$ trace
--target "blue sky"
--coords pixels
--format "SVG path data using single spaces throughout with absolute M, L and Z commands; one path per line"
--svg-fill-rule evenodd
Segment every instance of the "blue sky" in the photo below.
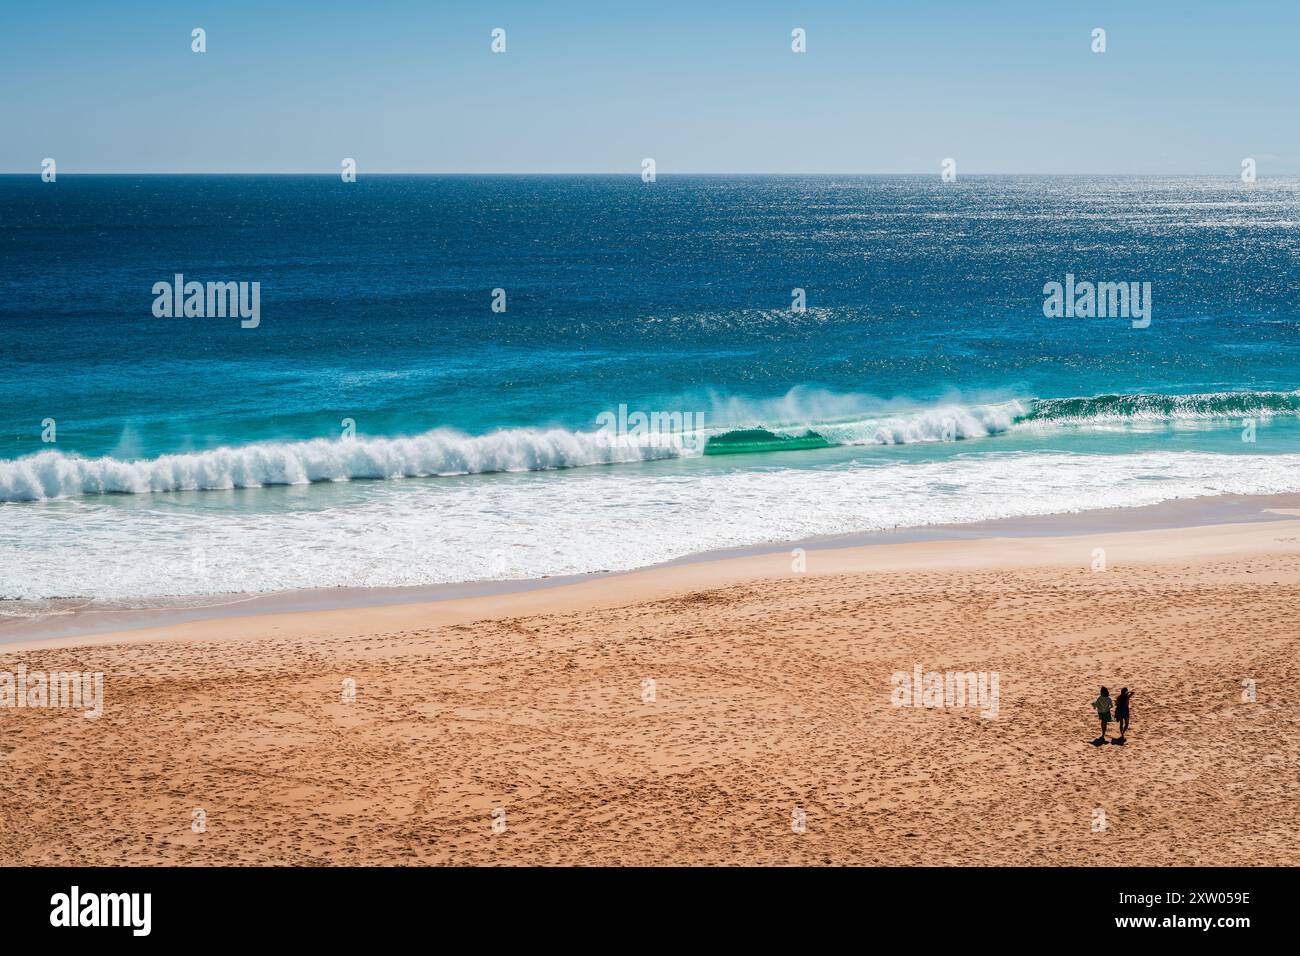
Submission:
M 61 172 L 337 172 L 342 157 L 356 157 L 361 172 L 639 172 L 642 157 L 655 157 L 660 172 L 936 172 L 943 157 L 956 157 L 959 173 L 1203 173 L 1236 176 L 1243 156 L 1257 159 L 1260 176 L 1300 174 L 1300 2 L 1104 2 L 903 0 L 805 3 L 731 2 L 355 2 L 49 2 L 0 5 L 0 171 L 37 173 L 43 157 L 55 157 Z M 208 53 L 191 53 L 190 30 L 207 29 Z M 807 30 L 808 53 L 791 53 L 790 30 Z M 507 30 L 507 53 L 489 52 L 492 28 Z M 1092 28 L 1107 29 L 1107 53 L 1090 51 Z

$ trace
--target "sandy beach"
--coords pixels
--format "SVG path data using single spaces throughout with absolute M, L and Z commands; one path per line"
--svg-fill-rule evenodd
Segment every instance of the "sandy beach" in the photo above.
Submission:
M 899 543 L 754 555 L 672 566 L 544 588 L 425 603 L 230 617 L 0 646 L 0 672 L 103 672 L 105 708 L 97 720 L 69 708 L 0 708 L 0 849 L 11 864 L 421 864 L 1174 865 L 1297 865 L 1300 822 L 1300 638 L 1300 518 L 1279 514 L 1272 521 L 1092 534 Z M 896 706 L 898 679 L 922 671 L 997 674 L 997 706 Z M 1093 746 L 1099 727 L 1089 705 L 1101 684 L 1137 690 L 1127 744 Z

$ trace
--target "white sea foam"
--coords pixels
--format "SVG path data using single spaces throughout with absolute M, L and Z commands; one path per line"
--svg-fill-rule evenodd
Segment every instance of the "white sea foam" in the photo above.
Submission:
M 1017 401 L 996 404 L 971 406 L 947 405 L 911 412 L 844 422 L 831 422 L 815 426 L 816 432 L 833 444 L 848 445 L 893 444 L 908 444 L 981 438 L 1006 432 L 1014 426 L 1017 418 L 1026 413 L 1026 405 Z
M 50 450 L 0 464 L 0 502 L 18 502 L 114 493 L 133 494 L 307 484 L 316 482 L 554 470 L 699 455 L 709 440 L 737 430 L 761 428 L 779 436 L 795 437 L 812 431 L 833 445 L 909 444 L 986 438 L 1018 429 L 1145 427 L 1167 423 L 1178 425 L 1245 416 L 1267 418 L 1300 414 L 1300 392 L 1229 392 L 1194 395 L 1104 395 L 1085 398 L 1029 399 L 984 403 L 952 402 L 925 407 L 878 400 L 865 396 L 796 388 L 781 398 L 758 401 L 711 398 L 704 431 L 658 435 L 619 434 L 607 430 L 505 429 L 476 437 L 445 428 L 413 436 L 272 442 L 131 460 L 111 456 L 92 458 Z
M 542 470 L 673 457 L 684 452 L 678 435 L 652 442 L 605 432 L 577 432 L 560 429 L 512 429 L 478 436 L 442 429 L 407 438 L 360 438 L 255 444 L 127 462 L 112 457 L 88 458 L 50 450 L 11 461 L 0 461 L 0 501 L 28 501 L 85 495 L 231 489 L 355 479 L 377 479 Z
M 148 499 L 96 498 L 0 506 L 0 596 L 33 600 L 71 596 L 139 602 L 150 597 L 342 586 L 396 586 L 632 569 L 706 550 L 821 535 L 1149 504 L 1184 496 L 1300 492 L 1300 456 L 1157 452 L 1115 455 L 1016 452 L 947 457 L 938 461 L 841 462 L 828 468 L 716 469 L 701 461 L 634 469 L 588 469 L 559 475 L 545 472 L 449 481 L 382 482 L 263 493 L 235 508 L 204 495 L 182 511 Z

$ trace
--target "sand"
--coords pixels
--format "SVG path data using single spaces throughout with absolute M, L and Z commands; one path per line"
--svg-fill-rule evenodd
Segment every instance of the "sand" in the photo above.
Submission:
M 223 618 L 127 632 L 0 645 L 0 671 L 98 670 L 105 674 L 105 714 L 92 720 L 71 709 L 0 708 L 0 850 L 8 864 L 408 864 L 1297 865 L 1300 861 L 1300 520 L 1024 539 L 926 542 L 806 551 L 804 572 L 785 553 L 681 565 L 518 593 L 430 603 Z M 1000 691 L 996 717 L 976 707 L 894 707 L 894 673 L 922 670 L 997 673 Z M 1099 727 L 1089 705 L 1101 684 L 1137 688 L 1127 743 L 1093 746 Z M 1106 570 L 1094 570 L 1095 548 L 1105 549 Z

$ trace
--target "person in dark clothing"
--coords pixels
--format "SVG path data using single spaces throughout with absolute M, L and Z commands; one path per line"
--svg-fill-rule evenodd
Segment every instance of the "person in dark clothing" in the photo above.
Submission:
M 1119 724 L 1119 740 L 1124 741 L 1130 718 L 1130 702 L 1133 694 L 1125 687 L 1121 691 L 1115 703 L 1115 718 Z

